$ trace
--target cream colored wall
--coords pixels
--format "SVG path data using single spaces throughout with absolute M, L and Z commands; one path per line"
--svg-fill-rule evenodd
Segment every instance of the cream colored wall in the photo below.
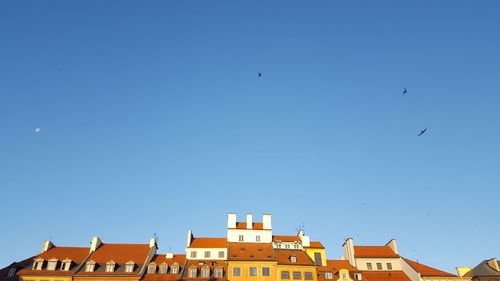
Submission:
M 209 259 L 214 260 L 223 260 L 227 259 L 227 248 L 187 248 L 185 249 L 186 253 L 186 258 L 192 260 L 205 260 Z M 197 253 L 197 257 L 195 258 L 191 258 L 191 252 L 193 252 L 194 251 L 198 252 Z M 209 251 L 210 253 L 210 258 L 206 258 L 204 257 L 205 251 Z M 219 258 L 218 254 L 219 252 L 220 251 L 224 251 L 224 256 L 223 258 Z
M 392 266 L 392 270 L 403 270 L 402 267 L 400 258 L 355 258 L 357 267 L 360 270 L 368 270 L 367 265 L 367 263 L 372 263 L 372 268 L 373 271 L 377 271 L 376 263 L 382 263 L 382 270 L 388 270 L 386 264 L 391 262 Z M 411 279 L 414 281 L 417 281 L 415 280 Z
M 272 230 L 266 230 L 246 229 L 228 229 L 227 234 L 227 238 L 228 242 L 240 242 L 239 239 L 239 235 L 243 235 L 244 237 L 244 243 L 271 243 L 272 241 Z M 256 236 L 259 235 L 260 237 L 260 242 L 256 242 Z

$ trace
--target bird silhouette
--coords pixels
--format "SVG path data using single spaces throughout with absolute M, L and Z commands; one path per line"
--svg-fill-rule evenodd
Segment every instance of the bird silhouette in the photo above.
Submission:
M 417 135 L 419 136 L 423 135 L 427 130 L 427 128 L 423 129 L 425 130 L 421 130 L 421 132 Z
M 407 89 L 405 88 L 404 87 L 403 94 L 404 96 L 407 92 Z
M 261 78 L 262 74 L 261 72 L 258 72 L 258 78 Z

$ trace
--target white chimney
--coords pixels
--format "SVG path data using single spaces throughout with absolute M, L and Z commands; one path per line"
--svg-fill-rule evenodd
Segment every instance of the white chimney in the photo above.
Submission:
M 228 218 L 227 223 L 227 227 L 228 229 L 232 229 L 236 228 L 236 214 L 234 213 L 229 213 L 227 214 Z
M 388 246 L 392 249 L 395 254 L 398 254 L 398 250 L 397 246 L 396 241 L 395 239 L 392 239 L 385 245 Z
M 173 253 L 167 253 L 166 256 L 167 259 L 169 259 L 173 258 Z
M 253 215 L 251 213 L 247 213 L 246 218 L 246 228 L 248 229 L 252 229 L 253 227 Z
M 306 235 L 302 235 L 300 238 L 302 242 L 302 246 L 305 247 L 310 247 L 310 237 Z
M 351 238 L 347 238 L 343 245 L 344 253 L 345 258 L 349 261 L 349 263 L 355 267 L 356 267 L 356 262 L 354 256 L 354 250 L 353 239 Z
M 271 230 L 272 228 L 271 218 L 271 214 L 263 214 L 263 229 Z
M 191 244 L 193 237 L 192 231 L 190 230 L 188 230 L 187 237 L 187 246 L 185 247 L 189 247 Z
M 44 241 L 42 249 L 42 253 L 47 251 L 51 248 L 55 246 L 54 245 L 51 241 L 45 240 L 47 241 Z
M 156 238 L 151 238 L 149 243 L 149 247 L 151 248 L 157 246 L 156 241 L 157 243 Z
M 90 251 L 91 253 L 96 251 L 98 248 L 103 242 L 99 237 L 95 236 L 92 238 Z

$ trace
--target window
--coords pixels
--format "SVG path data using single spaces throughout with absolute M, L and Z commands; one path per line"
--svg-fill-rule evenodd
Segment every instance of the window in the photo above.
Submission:
M 320 252 L 316 252 L 315 251 L 314 256 L 315 265 L 320 266 L 322 266 L 322 257 Z
M 204 258 L 210 258 L 211 253 L 209 252 L 211 251 L 205 251 L 204 254 Z
M 159 273 L 162 274 L 166 274 L 168 269 L 168 266 L 165 262 L 163 263 L 159 266 Z
M 135 263 L 136 262 L 130 261 L 126 263 L 125 266 L 125 272 L 128 273 L 132 273 L 134 271 Z
M 313 279 L 312 274 L 312 272 L 305 272 L 304 276 L 305 274 L 305 279 L 308 280 L 312 280 Z
M 180 267 L 179 266 L 177 263 L 174 263 L 171 267 L 171 274 L 178 274 L 179 272 Z
M 95 263 L 89 264 L 88 262 L 86 265 L 85 271 L 88 272 L 92 272 L 94 271 Z
M 44 261 L 42 258 L 38 258 L 36 259 L 35 260 L 35 261 L 33 265 L 33 269 L 36 270 L 42 270 Z
M 249 275 L 252 276 L 257 276 L 257 267 L 250 267 L 249 270 Z
M 8 272 L 8 277 L 14 277 L 16 272 L 16 268 L 10 268 Z
M 217 266 L 215 269 L 215 278 L 222 278 L 223 276 L 223 270 L 222 266 Z
M 391 263 L 387 263 L 386 266 L 387 266 L 387 270 L 392 270 L 392 264 Z
M 257 235 L 255 240 L 256 242 L 260 242 L 261 241 L 260 237 L 261 239 L 260 235 Z
M 66 259 L 62 261 L 61 266 L 61 270 L 65 271 L 69 271 L 70 267 L 71 267 L 72 261 L 68 259 Z
M 302 279 L 301 278 L 301 272 L 295 271 L 293 273 L 293 279 L 298 280 Z
M 50 259 L 48 262 L 47 266 L 47 270 L 56 270 L 56 268 L 58 260 L 56 259 Z
M 193 278 L 195 278 L 197 275 L 197 268 L 195 266 L 191 266 L 188 271 L 188 277 Z
M 281 274 L 281 278 L 284 279 L 290 279 L 289 274 L 289 272 L 287 271 L 282 271 Z
M 233 270 L 233 276 L 241 276 L 241 268 L 239 267 L 234 267 Z
M 155 274 L 156 272 L 156 264 L 152 262 L 152 263 L 149 264 L 148 269 L 148 274 Z
M 362 276 L 361 273 L 355 273 L 354 276 L 356 280 L 362 280 Z
M 197 256 L 197 252 L 195 251 L 191 251 L 191 255 L 190 253 L 191 258 L 196 258 Z
M 348 275 L 344 273 L 342 275 L 342 279 L 345 280 L 349 279 L 348 278 Z
M 115 267 L 115 263 L 112 259 L 110 262 L 109 260 L 106 264 L 105 272 L 114 272 Z
M 289 244 L 285 244 L 285 248 L 288 249 L 290 249 L 290 245 Z
M 219 259 L 220 258 L 224 258 L 225 256 L 225 252 L 223 251 L 219 251 L 218 254 Z
M 376 263 L 377 269 L 378 270 L 382 270 L 382 263 Z
M 268 267 L 263 267 L 262 270 L 262 276 L 270 276 L 270 268 Z
M 325 279 L 333 279 L 333 273 L 331 272 L 325 272 Z
M 201 270 L 201 277 L 208 278 L 210 275 L 210 268 L 208 266 L 204 266 Z
M 367 270 L 372 270 L 373 268 L 372 267 L 372 263 L 368 263 L 366 264 L 367 266 Z
M 298 249 L 301 247 L 297 244 L 295 244 L 294 247 L 294 249 Z
M 239 235 L 239 242 L 243 242 L 244 240 L 244 236 L 243 235 Z
M 294 256 L 290 256 L 290 261 L 294 263 L 297 261 L 296 258 L 296 256 L 292 255 Z

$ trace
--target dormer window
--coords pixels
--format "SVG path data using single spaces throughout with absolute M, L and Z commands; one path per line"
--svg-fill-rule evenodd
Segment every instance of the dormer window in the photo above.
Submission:
M 214 274 L 215 272 L 215 278 L 222 278 L 223 276 L 223 267 L 221 266 L 217 266 L 215 269 Z
M 114 272 L 116 263 L 112 260 L 111 260 L 107 262 L 106 265 L 105 272 Z
M 206 278 L 208 278 L 210 275 L 210 270 L 209 266 L 206 266 L 205 264 L 201 270 L 201 277 Z
M 332 278 L 333 280 L 333 273 L 331 272 L 325 272 L 325 279 L 331 280 Z
M 67 258 L 65 259 L 61 262 L 61 267 L 59 268 L 63 271 L 69 271 L 71 266 L 72 262 L 70 259 Z
M 53 258 L 49 260 L 48 259 L 47 270 L 56 270 L 57 265 L 58 261 L 57 259 Z
M 44 259 L 40 258 L 36 258 L 34 261 L 33 266 L 33 270 L 42 270 L 44 261 Z
M 91 260 L 87 262 L 85 268 L 85 272 L 94 272 L 95 265 L 95 261 Z
M 356 280 L 362 280 L 362 274 L 360 273 L 355 273 L 354 276 Z
M 171 274 L 178 274 L 179 272 L 179 265 L 176 261 L 173 265 L 172 263 L 171 270 Z
M 160 263 L 159 269 L 159 273 L 162 274 L 166 274 L 168 269 L 168 264 L 164 262 L 161 265 Z
M 16 272 L 16 268 L 10 268 L 8 272 L 8 277 L 11 278 L 9 277 L 14 277 Z
M 156 272 L 156 267 L 157 267 L 155 263 L 153 262 L 152 262 L 148 265 L 148 269 L 147 273 L 150 274 L 155 274 Z
M 134 261 L 128 261 L 125 265 L 125 272 L 128 273 L 132 273 L 134 271 L 135 263 Z
M 188 277 L 191 278 L 196 278 L 197 276 L 197 267 L 195 266 L 191 266 L 188 270 Z
M 290 261 L 294 263 L 298 260 L 297 259 L 295 255 L 291 255 L 293 256 L 290 256 Z

